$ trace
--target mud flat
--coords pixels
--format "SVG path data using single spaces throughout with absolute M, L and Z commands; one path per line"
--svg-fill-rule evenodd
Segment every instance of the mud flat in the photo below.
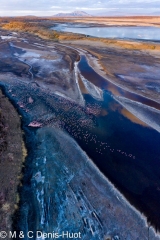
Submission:
M 104 42 L 99 41 L 83 40 L 76 40 L 74 41 L 61 41 L 62 45 L 63 44 L 69 45 L 76 48 L 82 49 L 86 51 L 85 53 L 88 57 L 89 64 L 102 76 L 113 83 L 121 87 L 121 88 L 153 100 L 160 103 L 160 94 L 159 96 L 160 88 L 160 71 L 159 73 L 160 59 L 159 50 L 152 50 L 148 48 L 143 47 L 143 43 L 135 42 L 129 42 L 126 46 L 126 42 L 121 41 L 121 44 L 118 46 L 116 42 L 114 43 L 108 41 L 108 44 Z M 128 48 L 128 44 L 130 45 L 130 49 Z M 140 47 L 138 49 L 136 45 Z M 158 48 L 160 45 L 157 44 Z
M 12 105 L 6 97 L 2 93 L 0 89 L 0 181 L 1 185 L 0 190 L 0 219 L 1 217 L 0 225 L 0 229 L 6 231 L 11 231 L 13 222 L 12 220 L 15 210 L 17 210 L 19 202 L 18 185 L 20 184 L 23 160 L 24 160 L 26 153 L 24 144 L 22 136 L 21 125 L 20 117 Z
M 0 72 L 0 83 L 6 94 L 18 109 L 22 116 L 28 150 L 28 156 L 26 160 L 23 181 L 23 185 L 20 189 L 20 208 L 16 216 L 16 227 L 19 231 L 40 230 L 44 232 L 53 231 L 79 231 L 83 233 L 83 239 L 89 240 L 106 239 L 159 239 L 154 230 L 143 216 L 135 210 L 104 176 L 97 169 L 87 155 L 92 155 L 93 159 L 102 171 L 105 170 L 107 175 L 119 186 L 121 185 L 127 196 L 132 196 L 136 203 L 140 199 L 141 209 L 148 211 L 149 223 L 152 212 L 155 225 L 159 223 L 159 169 L 154 169 L 153 160 L 156 166 L 159 159 L 159 150 L 154 143 L 159 139 L 158 133 L 137 120 L 136 124 L 125 118 L 123 107 L 115 101 L 109 89 L 104 92 L 93 83 L 91 84 L 88 79 L 82 79 L 78 68 L 79 54 L 79 49 L 90 52 L 89 62 L 98 70 L 97 59 L 92 55 L 98 56 L 97 47 L 93 51 L 93 46 L 85 47 L 79 44 L 76 50 L 76 45 L 63 46 L 54 42 L 44 40 L 26 33 L 17 33 L 17 39 L 1 39 Z M 124 58 L 131 59 L 131 52 L 125 52 Z M 148 146 L 144 151 L 140 149 L 137 138 L 144 147 Z M 114 54 L 122 54 L 122 51 L 116 49 Z M 101 54 L 106 50 L 100 47 Z M 107 57 L 109 63 L 112 58 Z M 98 71 L 104 74 L 105 70 Z M 143 55 L 141 62 L 145 61 Z M 153 58 L 148 57 L 148 61 Z M 118 140 L 114 141 L 118 135 Z M 128 139 L 132 139 L 131 143 Z
M 127 109 L 132 113 L 135 115 L 145 123 L 147 124 L 158 131 L 159 132 L 160 132 L 160 128 L 159 124 L 160 120 L 160 111 L 155 109 L 155 108 L 147 106 L 138 102 L 133 101 L 122 97 L 115 97 L 115 99 L 119 102 Z
M 68 22 L 81 23 L 98 25 L 105 26 L 154 26 L 159 27 L 160 25 L 160 17 L 158 16 L 142 16 L 144 17 L 138 16 L 125 17 L 121 16 L 123 17 L 96 17 L 78 18 L 57 18 L 53 18 L 54 21 Z

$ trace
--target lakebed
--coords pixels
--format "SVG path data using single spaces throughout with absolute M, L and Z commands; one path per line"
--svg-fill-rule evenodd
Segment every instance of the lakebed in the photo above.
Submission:
M 1 39 L 1 70 L 0 79 L 3 90 L 23 117 L 23 128 L 26 134 L 26 142 L 28 149 L 28 156 L 26 160 L 26 167 L 24 172 L 23 185 L 20 190 L 20 209 L 16 215 L 15 225 L 17 229 L 27 231 L 27 229 L 49 231 L 53 228 L 58 231 L 69 229 L 71 231 L 78 230 L 83 233 L 83 239 L 149 239 L 159 239 L 145 219 L 135 208 L 130 205 L 126 199 L 148 218 L 149 222 L 154 226 L 158 227 L 159 217 L 159 177 L 158 165 L 160 153 L 157 144 L 160 140 L 157 116 L 159 119 L 159 101 L 155 96 L 157 89 L 153 87 L 144 89 L 144 82 L 147 84 L 153 72 L 157 73 L 150 86 L 158 82 L 159 57 L 153 52 L 129 50 L 105 45 L 87 40 L 83 41 L 62 42 L 56 43 L 38 38 L 26 33 L 18 33 L 16 37 L 10 32 L 2 30 L 1 35 L 6 36 L 10 33 L 10 39 L 5 38 Z M 146 99 L 145 103 L 140 101 L 140 95 Z M 132 93 L 138 96 L 136 100 L 131 98 Z M 111 182 L 120 190 L 124 197 L 115 188 Z M 150 106 L 149 101 L 153 101 L 154 105 Z M 128 95 L 124 95 L 124 91 L 128 91 Z M 94 166 L 93 162 L 98 166 L 99 170 Z M 88 62 L 83 61 L 84 56 Z M 134 82 L 137 78 L 142 80 Z M 127 76 L 122 82 L 122 77 Z

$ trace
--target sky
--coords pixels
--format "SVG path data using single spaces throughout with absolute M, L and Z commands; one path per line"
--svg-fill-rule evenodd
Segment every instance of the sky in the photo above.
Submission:
M 105 16 L 114 15 L 160 15 L 160 0 L 0 0 L 0 16 L 22 16 L 26 15 L 45 16 L 51 16 L 60 12 L 66 12 L 66 13 L 74 11 L 84 11 L 92 15 L 107 15 Z

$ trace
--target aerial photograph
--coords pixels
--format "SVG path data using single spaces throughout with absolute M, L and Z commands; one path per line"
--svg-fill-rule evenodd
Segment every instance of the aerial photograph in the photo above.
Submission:
M 112 240 L 160 240 L 160 0 L 28 0 L 0 0 L 0 239 L 49 240 L 53 239 Z

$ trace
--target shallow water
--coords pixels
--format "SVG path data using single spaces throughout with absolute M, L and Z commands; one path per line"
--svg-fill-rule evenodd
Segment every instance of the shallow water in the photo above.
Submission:
M 74 138 L 81 147 L 98 167 L 130 201 L 134 205 L 150 219 L 150 216 L 153 223 L 159 225 L 160 206 L 159 208 L 160 194 L 160 184 L 159 180 L 160 172 L 159 166 L 160 156 L 159 141 L 160 143 L 160 134 L 154 130 L 132 122 L 122 114 L 123 107 L 119 103 L 115 101 L 110 91 L 104 90 L 104 101 L 97 101 L 88 94 L 83 94 L 86 104 L 85 108 L 81 107 L 76 104 L 64 99 L 45 92 L 41 92 L 41 89 L 37 87 L 31 88 L 27 85 L 21 86 L 17 82 L 18 86 L 12 87 L 12 92 L 16 92 L 16 100 L 22 101 L 24 94 L 29 93 L 31 97 L 35 99 L 36 104 L 30 105 L 29 112 L 25 114 L 25 125 L 24 127 L 26 134 L 28 130 L 27 124 L 35 118 L 36 111 L 36 119 L 45 125 L 49 124 L 55 128 L 55 123 L 61 123 L 59 127 L 63 130 L 68 132 L 70 136 Z M 41 172 L 47 176 L 55 176 L 54 169 L 49 168 L 48 170 L 42 169 L 44 161 L 41 157 L 39 146 L 35 141 L 33 131 L 28 138 L 28 142 L 30 150 L 27 162 L 25 177 L 23 181 L 21 216 L 19 221 L 20 229 L 37 229 L 35 223 L 38 219 L 43 222 L 43 205 L 49 204 L 35 200 L 39 191 L 37 187 L 30 179 L 37 173 Z M 46 109 L 43 115 L 43 120 L 40 120 L 41 114 L 38 110 L 41 103 L 45 104 Z M 48 112 L 55 117 L 49 122 L 45 121 Z M 54 155 L 54 151 L 47 147 L 46 151 L 48 156 Z M 52 225 L 45 225 L 50 215 L 45 215 L 44 226 L 52 227 Z M 41 142 L 48 146 L 48 138 L 45 137 Z M 44 199 L 48 199 L 48 193 L 45 189 Z M 50 186 L 54 185 L 54 181 L 49 181 Z M 63 152 L 63 149 L 59 149 L 59 152 Z M 40 156 L 37 158 L 37 153 Z M 30 198 L 27 197 L 30 193 Z M 34 215 L 32 212 L 34 208 Z
M 81 56 L 81 59 L 78 65 L 79 68 L 83 76 L 91 82 L 96 86 L 100 87 L 102 89 L 109 91 L 114 95 L 121 96 L 131 99 L 131 100 L 139 102 L 148 106 L 153 107 L 159 110 L 160 110 L 160 104 L 154 101 L 134 93 L 128 91 L 123 89 L 108 81 L 95 72 L 89 65 L 87 61 L 85 56 Z
M 157 109 L 160 109 L 160 104 L 146 98 L 122 89 L 119 87 L 107 81 L 96 73 L 88 64 L 86 58 L 82 56 L 78 66 L 82 75 L 97 86 L 104 90 L 104 100 L 101 107 L 106 111 L 106 115 L 97 117 L 97 128 L 94 129 L 91 138 L 96 135 L 99 140 L 93 141 L 89 141 L 87 147 L 82 140 L 80 141 L 80 145 L 87 153 L 100 169 L 125 195 L 131 202 L 134 205 L 143 212 L 158 225 L 159 220 L 159 216 L 157 212 L 160 212 L 159 203 L 160 199 L 159 186 L 160 182 L 159 181 L 160 172 L 158 169 L 160 158 L 160 150 L 158 146 L 160 142 L 160 134 L 154 130 L 149 128 L 141 123 L 137 124 L 132 121 L 132 116 L 129 121 L 126 117 L 128 115 L 123 113 L 125 109 L 112 98 L 112 93 L 114 97 L 115 91 L 119 97 L 120 96 L 142 103 L 146 106 L 150 106 Z M 87 101 L 95 102 L 92 97 L 86 94 L 84 99 Z M 105 142 L 108 146 L 103 146 Z M 152 205 L 152 209 L 148 207 Z
M 160 140 L 160 134 L 154 130 L 132 122 L 124 116 L 122 114 L 122 107 L 114 101 L 110 95 L 105 91 L 104 96 L 103 108 L 108 113 L 104 116 L 99 116 L 97 119 L 97 127 L 93 129 L 90 136 L 90 140 L 87 144 L 77 138 L 79 144 L 87 153 L 98 167 L 121 191 L 130 201 L 135 206 L 142 212 L 143 212 L 150 218 L 155 221 L 158 226 L 160 209 L 159 207 L 160 195 L 158 190 L 160 185 L 159 179 L 160 173 L 159 168 L 160 154 L 160 150 L 158 147 Z M 88 94 L 84 97 L 88 101 L 95 101 Z M 91 141 L 96 135 L 96 141 Z M 152 208 L 148 207 L 152 205 Z
M 104 92 L 104 101 L 100 102 L 94 99 L 88 94 L 84 94 L 87 110 L 77 106 L 76 104 L 71 104 L 66 100 L 62 101 L 60 97 L 56 98 L 49 94 L 41 93 L 40 89 L 34 88 L 32 91 L 25 86 L 18 89 L 16 85 L 16 95 L 19 99 L 19 96 L 23 97 L 22 93 L 28 92 L 46 105 L 46 112 L 50 111 L 51 115 L 55 114 L 54 123 L 59 121 L 64 124 L 60 127 L 63 131 L 67 131 L 98 167 L 105 176 L 111 180 L 114 184 L 129 200 L 135 206 L 157 225 L 159 224 L 160 206 L 159 208 L 160 194 L 159 192 L 160 186 L 159 178 L 160 174 L 159 164 L 160 158 L 160 151 L 159 147 L 160 138 L 160 134 L 154 130 L 132 122 L 122 114 L 123 107 L 115 101 L 111 94 L 106 89 Z M 18 229 L 26 231 L 29 229 L 34 231 L 38 229 L 47 230 L 51 229 L 54 224 L 50 219 L 55 214 L 54 209 L 44 214 L 43 207 L 46 208 L 53 205 L 49 202 L 50 188 L 55 190 L 55 186 L 54 176 L 58 177 L 59 173 L 54 173 L 55 169 L 50 167 L 50 162 L 57 161 L 57 150 L 52 147 L 48 147 L 52 144 L 50 140 L 50 133 L 48 132 L 48 137 L 45 136 L 41 139 L 35 139 L 35 135 L 33 129 L 27 127 L 29 119 L 32 114 L 32 108 L 30 108 L 29 114 L 25 115 L 24 129 L 26 133 L 27 143 L 29 150 L 22 190 L 21 199 L 20 217 L 18 221 Z M 46 186 L 50 186 L 43 190 L 41 184 L 39 189 L 39 181 L 43 183 L 43 179 L 37 175 L 40 171 L 42 175 L 47 177 L 44 182 Z M 58 153 L 63 158 L 63 149 L 58 147 Z M 98 115 L 91 114 L 99 108 Z M 33 176 L 36 176 L 36 180 L 38 184 L 35 184 Z M 86 126 L 83 121 L 90 121 Z M 46 160 L 49 168 L 45 168 Z M 74 146 L 68 151 L 74 151 Z M 65 109 L 69 105 L 71 109 Z M 56 141 L 53 139 L 53 146 Z M 105 114 L 101 114 L 102 109 Z M 45 146 L 41 149 L 40 145 Z M 51 200 L 55 202 L 60 200 Z M 37 112 L 36 118 L 39 117 Z M 35 107 L 39 107 L 38 103 Z
M 131 39 L 148 40 L 155 41 L 159 41 L 160 39 L 160 28 L 156 27 L 138 27 L 140 26 L 135 27 L 131 26 L 132 27 L 100 27 L 102 26 L 96 27 L 88 27 L 87 25 L 75 24 L 57 24 L 56 26 L 51 28 L 52 29 L 59 31 L 76 33 L 88 35 L 87 36 L 99 37 L 106 38 Z
M 23 185 L 21 189 L 19 218 L 17 218 L 17 228 L 24 231 L 31 230 L 50 230 L 54 227 L 61 227 L 65 225 L 65 206 L 61 209 L 62 192 L 58 185 L 62 185 L 62 191 L 65 184 L 68 180 L 63 177 L 58 179 L 60 171 L 65 170 L 62 163 L 56 172 L 54 165 L 62 157 L 62 162 L 66 160 L 67 156 L 63 156 L 63 148 L 57 147 L 55 138 L 51 136 L 50 130 L 46 135 L 39 137 L 36 135 L 38 131 L 28 126 L 30 122 L 36 121 L 42 123 L 42 129 L 46 126 L 52 127 L 69 133 L 69 134 L 87 154 L 98 167 L 127 198 L 135 206 L 149 218 L 155 225 L 159 226 L 160 206 L 160 183 L 159 179 L 160 175 L 159 163 L 160 159 L 160 151 L 159 147 L 160 139 L 160 134 L 156 131 L 141 123 L 135 123 L 126 117 L 129 113 L 114 98 L 115 91 L 119 95 L 159 109 L 159 105 L 155 102 L 131 93 L 124 90 L 107 81 L 96 73 L 88 64 L 83 56 L 78 66 L 82 75 L 94 84 L 103 90 L 103 100 L 99 101 L 95 99 L 89 94 L 83 94 L 85 101 L 85 106 L 83 107 L 60 96 L 55 95 L 53 91 L 49 91 L 44 88 L 28 84 L 24 82 L 14 81 L 5 86 L 6 92 L 8 96 L 21 111 L 23 118 L 23 128 L 26 134 L 26 141 L 28 149 L 28 155 L 25 165 L 25 172 L 23 180 Z M 67 141 L 62 140 L 67 147 L 67 151 L 74 151 L 75 147 L 74 143 L 68 150 Z M 29 97 L 34 100 L 32 104 L 27 101 Z M 75 155 L 75 160 L 79 168 L 79 162 Z M 18 102 L 24 105 L 24 109 L 17 104 Z M 68 207 L 71 210 L 74 204 Z M 58 221 L 53 221 L 53 216 Z

